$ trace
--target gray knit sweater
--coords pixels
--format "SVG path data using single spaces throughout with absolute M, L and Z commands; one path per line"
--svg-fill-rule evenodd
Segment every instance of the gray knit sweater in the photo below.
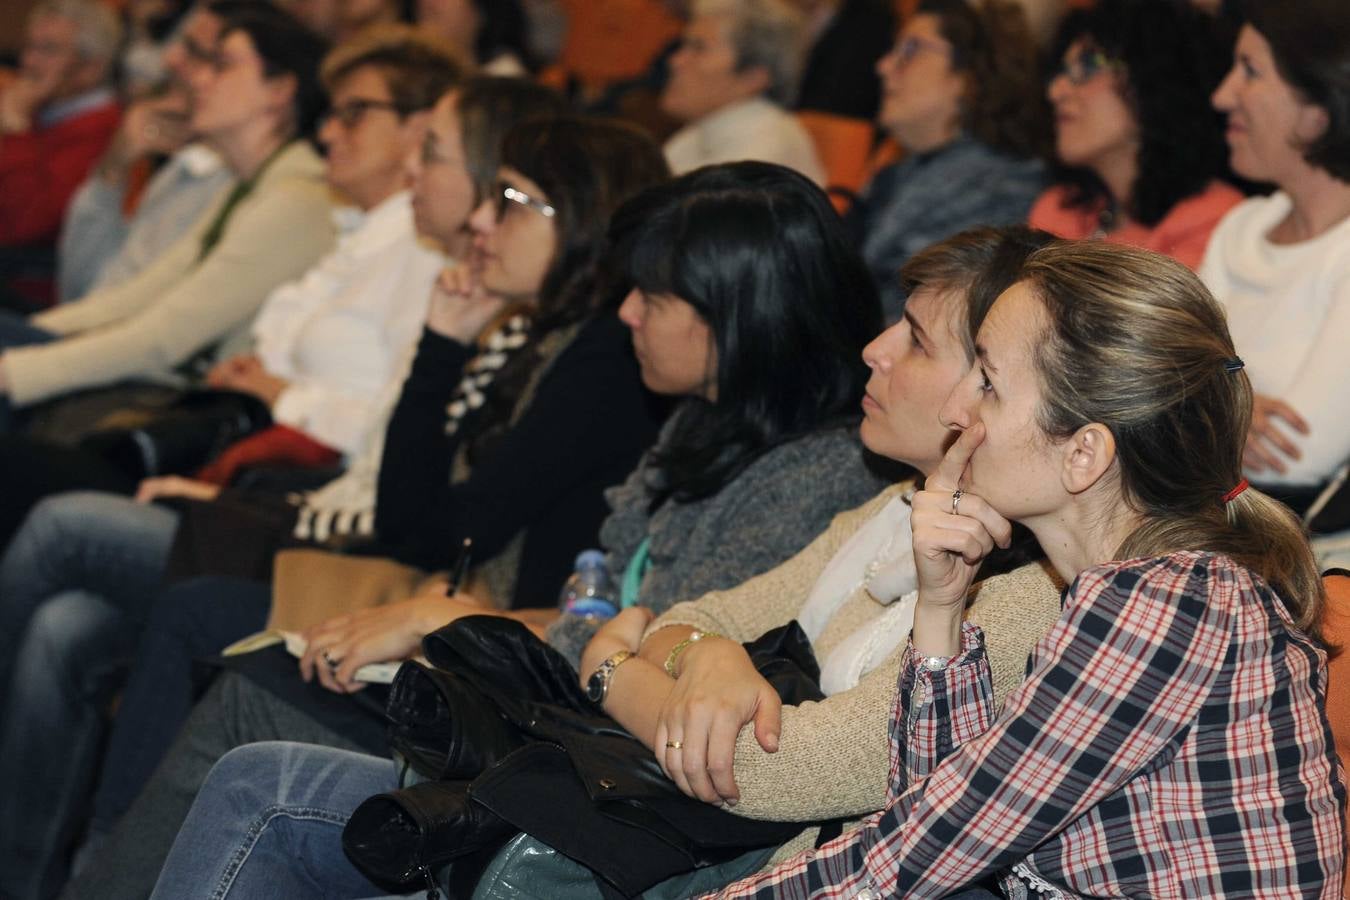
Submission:
M 654 473 L 647 455 L 624 483 L 605 492 L 611 511 L 599 533 L 614 577 L 618 581 L 644 538 L 650 537 L 649 566 L 640 585 L 639 602 L 659 615 L 679 601 L 697 598 L 708 592 L 732 587 L 787 560 L 825 529 L 837 513 L 858 505 L 876 494 L 886 483 L 866 468 L 856 429 L 839 427 L 816 432 L 775 447 L 763 454 L 713 496 L 688 503 L 669 501 L 650 512 Z M 575 665 L 596 627 L 575 616 L 565 616 L 549 628 L 548 641 Z

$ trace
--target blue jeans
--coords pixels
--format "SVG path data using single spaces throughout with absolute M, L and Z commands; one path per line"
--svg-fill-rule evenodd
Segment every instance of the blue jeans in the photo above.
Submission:
M 88 800 L 103 728 L 104 710 L 135 647 L 137 633 L 161 575 L 176 523 L 175 513 L 110 495 L 78 493 L 56 496 L 36 506 L 0 562 L 0 756 L 0 874 L 0 896 L 12 898 L 48 897 L 63 878 L 66 855 Z
M 144 787 L 169 748 L 189 714 L 196 697 L 193 675 L 195 660 L 216 655 L 222 648 L 264 627 L 271 602 L 271 586 L 242 579 L 200 576 L 163 590 L 153 599 L 110 736 L 94 801 L 92 829 L 97 835 L 109 831 Z
M 152 895 L 152 900 L 182 900 L 186 898 L 269 900 L 276 898 L 367 898 L 386 895 L 351 864 L 341 848 L 341 832 L 352 812 L 366 798 L 398 787 L 397 765 L 390 760 L 324 747 L 286 742 L 267 742 L 240 747 L 229 752 L 213 767 L 173 845 Z

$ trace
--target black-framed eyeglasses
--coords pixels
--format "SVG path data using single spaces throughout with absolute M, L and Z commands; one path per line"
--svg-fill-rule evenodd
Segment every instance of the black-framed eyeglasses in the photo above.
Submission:
M 510 204 L 516 204 L 533 210 L 548 218 L 556 217 L 556 209 L 549 204 L 513 187 L 505 182 L 498 181 L 494 189 L 497 206 L 497 216 L 499 221 L 503 218 Z
M 355 128 L 369 111 L 378 109 L 391 111 L 402 117 L 404 110 L 397 104 L 392 102 L 367 99 L 354 99 L 332 107 L 323 115 L 321 124 L 325 124 L 331 120 L 336 120 L 345 128 L 350 129 Z
M 1073 85 L 1082 85 L 1092 80 L 1098 73 L 1108 70 L 1118 70 L 1123 68 L 1123 63 L 1110 57 L 1101 49 L 1090 46 L 1084 46 L 1066 55 L 1056 75 L 1064 77 Z

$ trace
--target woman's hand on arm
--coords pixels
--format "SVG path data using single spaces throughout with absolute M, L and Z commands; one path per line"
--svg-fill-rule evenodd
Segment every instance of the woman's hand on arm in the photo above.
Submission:
M 477 265 L 461 265 L 444 268 L 433 287 L 429 303 L 426 324 L 431 331 L 466 345 L 472 344 L 487 325 L 501 312 L 505 305 L 504 298 L 490 293 L 482 286 Z
M 687 647 L 678 658 L 678 677 L 660 713 L 656 730 L 654 752 L 663 769 L 685 794 L 707 802 L 734 805 L 740 798 L 734 776 L 735 747 L 742 726 L 753 721 L 756 739 L 766 752 L 776 752 L 781 728 L 781 699 L 764 678 L 758 673 L 742 645 L 727 638 L 709 636 Z
M 1254 394 L 1251 421 L 1244 450 L 1243 465 L 1247 471 L 1256 474 L 1269 472 L 1282 473 L 1287 471 L 1287 461 L 1298 461 L 1302 455 L 1295 438 L 1286 433 L 1287 428 L 1303 436 L 1310 434 L 1310 427 L 1297 411 L 1280 399 L 1260 394 Z
M 997 546 L 1007 547 L 1011 539 L 1011 524 L 977 495 L 962 493 L 958 503 L 953 503 L 972 453 L 984 439 L 984 426 L 978 423 L 964 431 L 947 452 L 940 466 L 913 499 L 912 533 L 919 591 L 911 637 L 915 649 L 924 656 L 956 656 L 961 649 L 961 624 L 966 596 L 983 559 Z
M 495 612 L 478 605 L 466 595 L 445 596 L 446 580 L 435 578 L 407 600 L 338 617 L 302 632 L 308 646 L 299 663 L 301 678 L 307 682 L 317 678 L 324 687 L 337 693 L 350 693 L 365 686 L 353 679 L 356 671 L 366 664 L 406 659 L 416 654 L 425 635 L 465 616 Z
M 674 684 L 661 668 L 638 654 L 627 660 L 613 673 L 603 707 L 606 712 L 653 752 L 659 711 Z M 580 662 L 579 679 L 584 690 L 590 678 L 603 661 L 621 651 L 637 652 L 642 635 L 654 615 L 645 607 L 632 607 L 622 611 L 598 630 L 584 649 Z

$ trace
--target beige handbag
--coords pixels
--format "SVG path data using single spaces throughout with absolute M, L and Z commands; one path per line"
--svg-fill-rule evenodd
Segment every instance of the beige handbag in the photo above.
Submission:
M 273 602 L 267 625 L 269 631 L 301 631 L 341 615 L 408 599 L 430 580 L 445 577 L 443 573 L 432 573 L 382 557 L 349 556 L 316 549 L 290 549 L 279 552 L 275 560 L 273 582 Z

